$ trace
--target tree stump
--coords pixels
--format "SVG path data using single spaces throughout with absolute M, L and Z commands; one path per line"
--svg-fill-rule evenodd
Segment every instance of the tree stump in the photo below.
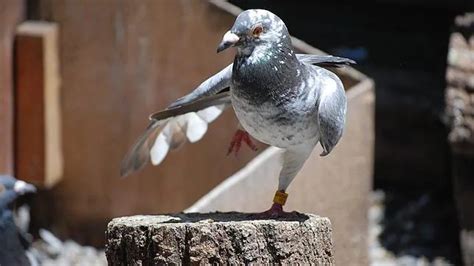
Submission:
M 192 213 L 188 214 L 159 215 L 155 216 L 135 216 L 115 218 L 108 225 L 106 235 L 106 254 L 109 265 L 203 264 L 228 264 L 269 263 L 334 264 L 334 255 L 331 235 L 332 231 L 330 220 L 316 215 L 295 213 L 289 217 L 273 220 L 254 220 L 251 215 L 242 213 L 211 213 L 207 214 Z

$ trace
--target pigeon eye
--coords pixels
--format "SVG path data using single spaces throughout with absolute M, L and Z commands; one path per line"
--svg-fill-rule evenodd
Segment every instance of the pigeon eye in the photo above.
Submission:
M 263 28 L 262 25 L 258 24 L 256 25 L 252 28 L 252 36 L 255 37 L 259 37 L 262 32 L 263 32 Z

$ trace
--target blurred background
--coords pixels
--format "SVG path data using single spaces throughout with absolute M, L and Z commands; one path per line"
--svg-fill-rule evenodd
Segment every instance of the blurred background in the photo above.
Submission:
M 37 260 L 57 265 L 74 264 L 104 264 L 104 231 L 111 218 L 125 215 L 179 212 L 189 208 L 193 211 L 262 211 L 270 203 L 276 184 L 276 167 L 271 159 L 274 154 L 262 144 L 257 152 L 243 148 L 238 156 L 224 156 L 237 125 L 236 117 L 229 110 L 213 124 L 202 141 L 187 145 L 169 156 L 160 167 L 149 167 L 125 179 L 118 178 L 121 158 L 148 124 L 148 114 L 164 108 L 172 101 L 188 92 L 206 78 L 232 62 L 233 52 L 216 55 L 215 50 L 224 33 L 231 27 L 240 9 L 265 8 L 282 17 L 294 38 L 295 50 L 307 53 L 326 53 L 355 59 L 359 63 L 353 68 L 334 70 L 344 82 L 349 101 L 348 122 L 343 140 L 327 158 L 318 158 L 317 150 L 290 188 L 289 208 L 329 217 L 333 224 L 337 264 L 345 265 L 474 265 L 474 20 L 472 0 L 430 1 L 426 0 L 336 1 L 317 1 L 187 0 L 99 1 L 29 0 L 2 0 L 0 7 L 0 174 L 8 174 L 37 185 L 37 193 L 22 197 L 14 207 L 29 206 L 29 227 L 24 228 L 31 236 L 26 246 Z M 269 171 L 248 171 L 232 189 L 243 197 L 229 202 L 219 184 L 236 176 L 253 159 Z M 218 192 L 204 205 L 197 200 L 207 197 L 212 189 Z

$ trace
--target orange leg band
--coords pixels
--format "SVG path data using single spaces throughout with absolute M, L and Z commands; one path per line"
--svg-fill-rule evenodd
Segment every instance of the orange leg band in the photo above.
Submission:
M 280 191 L 277 191 L 275 194 L 273 201 L 273 202 L 282 206 L 285 205 L 286 201 L 288 197 L 288 194 L 284 192 Z

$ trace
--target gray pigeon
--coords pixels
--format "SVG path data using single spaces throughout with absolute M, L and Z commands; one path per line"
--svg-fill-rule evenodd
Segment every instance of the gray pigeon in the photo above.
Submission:
M 189 94 L 175 101 L 166 110 L 150 115 L 151 122 L 145 132 L 122 161 L 121 175 L 125 176 L 141 168 L 150 158 L 154 165 L 161 163 L 168 151 L 177 148 L 188 140 L 194 142 L 202 138 L 207 129 L 207 125 L 219 116 L 226 107 L 231 105 L 243 129 L 239 130 L 234 138 L 233 144 L 237 143 L 237 150 L 243 140 L 252 147 L 247 134 L 262 142 L 283 149 L 283 166 L 280 174 L 278 187 L 272 207 L 262 214 L 274 217 L 283 215 L 283 207 L 287 197 L 286 190 L 319 141 L 323 149 L 321 156 L 329 154 L 342 136 L 346 113 L 346 99 L 343 84 L 335 74 L 321 67 L 338 67 L 356 63 L 349 59 L 331 56 L 296 54 L 293 50 L 290 35 L 283 21 L 276 15 L 266 10 L 254 9 L 242 12 L 237 18 L 232 28 L 225 34 L 217 52 L 233 47 L 238 49 L 233 63 L 205 81 Z
M 0 265 L 30 265 L 30 262 L 27 257 L 25 251 L 25 247 L 22 243 L 22 236 L 15 223 L 13 212 L 10 208 L 10 205 L 20 196 L 27 193 L 35 192 L 36 188 L 32 185 L 25 182 L 6 175 L 0 175 Z

